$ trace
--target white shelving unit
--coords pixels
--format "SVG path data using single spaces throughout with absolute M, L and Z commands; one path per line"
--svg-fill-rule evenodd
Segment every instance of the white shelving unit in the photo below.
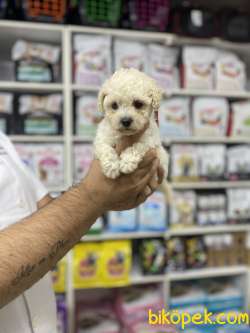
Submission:
M 64 101 L 63 112 L 64 131 L 62 136 L 10 136 L 14 142 L 37 142 L 41 143 L 58 142 L 64 145 L 65 176 L 64 185 L 50 190 L 56 192 L 67 189 L 73 183 L 72 150 L 73 144 L 77 142 L 87 142 L 81 138 L 73 135 L 73 95 L 88 92 L 98 93 L 98 88 L 74 84 L 72 78 L 72 38 L 74 34 L 97 34 L 108 35 L 149 42 L 159 42 L 169 45 L 209 45 L 241 52 L 249 52 L 249 44 L 234 43 L 223 41 L 219 39 L 204 39 L 184 38 L 172 34 L 101 28 L 68 26 L 8 21 L 0 21 L 0 41 L 4 51 L 0 56 L 0 61 L 9 61 L 11 48 L 16 39 L 22 38 L 32 41 L 53 43 L 62 47 L 61 71 L 61 81 L 57 83 L 46 84 L 14 82 L 11 78 L 7 78 L 0 75 L 0 91 L 27 92 L 62 92 Z M 249 285 L 249 269 L 244 266 L 230 266 L 232 267 L 211 268 L 172 273 L 155 276 L 143 276 L 134 271 L 131 277 L 131 284 L 163 283 L 165 290 L 164 295 L 169 296 L 170 284 L 174 281 L 220 276 L 243 275 Z M 134 232 L 123 234 L 107 234 L 92 236 L 85 236 L 82 241 L 86 242 L 93 241 L 104 241 L 110 239 L 136 239 L 156 237 L 168 237 L 243 231 L 250 232 L 250 225 L 222 225 L 207 227 L 191 227 L 187 229 L 171 229 L 166 232 Z M 180 183 L 174 182 L 172 185 L 174 189 L 182 190 L 189 189 L 221 189 L 243 187 L 250 187 L 250 181 L 241 181 L 235 182 L 223 181 L 218 182 L 200 182 Z M 171 90 L 168 95 L 199 96 L 222 96 L 231 99 L 250 99 L 250 91 L 235 91 L 229 92 L 180 89 Z M 250 138 L 208 138 L 193 137 L 189 138 L 176 138 L 164 141 L 167 146 L 175 143 L 223 143 L 227 144 L 250 143 Z M 67 289 L 66 293 L 69 316 L 69 333 L 74 333 L 74 315 L 75 295 L 72 280 L 72 253 L 68 253 L 67 258 L 68 262 Z

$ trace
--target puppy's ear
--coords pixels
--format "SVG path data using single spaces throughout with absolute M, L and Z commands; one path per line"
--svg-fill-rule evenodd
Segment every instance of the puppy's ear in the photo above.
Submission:
M 150 96 L 152 100 L 151 104 L 152 106 L 152 110 L 153 112 L 157 112 L 160 106 L 160 102 L 163 94 L 163 90 L 160 87 L 156 86 L 151 90 L 150 95 Z
M 99 90 L 98 99 L 98 108 L 99 112 L 104 113 L 104 107 L 103 102 L 104 104 L 104 98 L 106 97 L 107 93 L 105 89 L 103 88 L 101 88 L 100 92 Z

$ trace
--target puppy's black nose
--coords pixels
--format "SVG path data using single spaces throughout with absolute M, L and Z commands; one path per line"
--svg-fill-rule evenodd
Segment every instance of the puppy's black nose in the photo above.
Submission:
M 133 121 L 134 120 L 130 117 L 123 117 L 121 120 L 121 124 L 125 127 L 127 128 L 130 127 L 130 126 Z
M 131 117 L 123 117 L 121 120 L 122 127 L 123 126 L 127 128 L 132 124 L 133 120 Z

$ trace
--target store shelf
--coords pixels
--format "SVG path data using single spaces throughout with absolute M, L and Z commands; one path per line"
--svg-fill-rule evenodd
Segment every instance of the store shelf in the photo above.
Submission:
M 159 283 L 163 282 L 166 278 L 166 275 L 163 274 L 159 275 L 145 275 L 135 274 L 131 276 L 130 280 L 130 284 L 133 285 L 138 285 L 154 283 Z
M 199 144 L 203 143 L 214 144 L 218 143 L 227 144 L 242 144 L 246 143 L 249 144 L 250 142 L 250 137 L 198 137 L 193 136 L 189 137 L 179 137 L 167 139 L 163 139 L 163 144 L 166 146 L 177 143 L 178 144 L 186 144 L 184 143 L 191 144 Z
M 173 272 L 167 274 L 167 276 L 168 280 L 173 281 L 177 281 L 193 279 L 198 279 L 214 277 L 227 276 L 231 276 L 245 274 L 249 271 L 248 270 L 246 266 L 231 266 L 227 267 L 216 267 L 200 269 L 191 270 L 187 271 Z
M 98 92 L 100 88 L 95 87 L 87 85 L 73 84 L 72 83 L 71 88 L 74 92 L 93 92 L 97 93 Z
M 172 237 L 175 236 L 180 236 L 199 235 L 210 234 L 223 233 L 240 232 L 244 231 L 246 232 L 250 231 L 250 224 L 234 225 L 230 225 L 224 224 L 226 225 L 210 226 L 203 226 L 189 227 L 177 229 L 170 229 L 170 230 L 166 232 L 166 238 Z
M 10 135 L 9 137 L 12 141 L 16 143 L 19 142 L 42 143 L 51 142 L 56 143 L 56 142 L 60 143 L 64 142 L 65 138 L 64 136 L 44 136 L 36 135 L 38 136 L 24 135 Z
M 62 91 L 63 87 L 63 85 L 59 83 L 36 83 L 26 82 L 6 81 L 0 81 L 0 90 L 17 91 L 22 91 L 35 92 L 39 91 L 43 92 L 53 92 Z
M 243 181 L 221 181 L 197 182 L 174 182 L 170 183 L 172 188 L 176 190 L 195 189 L 199 190 L 200 189 L 218 189 L 239 188 L 250 188 L 250 181 L 246 181 L 242 180 Z
M 164 232 L 139 232 L 134 231 L 136 232 L 130 232 L 112 233 L 108 233 L 108 232 L 98 235 L 90 235 L 84 236 L 81 240 L 82 242 L 101 241 L 107 240 L 122 239 L 138 239 L 149 238 L 160 237 L 164 237 Z
M 174 89 L 167 92 L 167 96 L 175 95 L 178 96 L 208 96 L 221 97 L 237 99 L 246 99 L 250 98 L 250 91 L 229 91 L 213 90 L 193 89 Z
M 72 141 L 78 143 L 93 143 L 93 140 L 84 138 L 80 136 L 72 136 Z

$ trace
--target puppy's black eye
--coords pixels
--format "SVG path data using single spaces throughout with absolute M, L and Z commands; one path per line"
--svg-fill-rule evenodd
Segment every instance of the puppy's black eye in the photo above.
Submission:
M 111 105 L 111 106 L 113 110 L 117 110 L 118 109 L 118 105 L 117 102 L 113 102 Z
M 144 103 L 142 101 L 138 100 L 134 100 L 133 102 L 133 106 L 137 109 L 141 109 L 144 105 Z

